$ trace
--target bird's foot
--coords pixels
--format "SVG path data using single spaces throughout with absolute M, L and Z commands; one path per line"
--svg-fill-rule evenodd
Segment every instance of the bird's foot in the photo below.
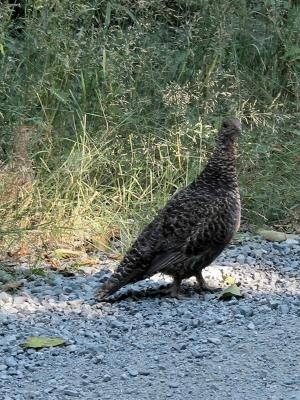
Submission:
M 97 301 L 101 302 L 102 301 L 106 301 L 106 297 L 107 297 L 106 293 L 105 293 L 100 289 L 99 289 L 94 293 L 94 297 Z
M 158 289 L 158 294 L 173 298 L 182 299 L 183 297 L 183 295 L 179 293 L 179 289 L 177 286 L 177 285 L 172 284 L 172 285 Z
M 213 287 L 208 285 L 205 281 L 201 273 L 200 275 L 196 276 L 197 281 L 198 285 L 197 284 L 196 291 L 199 293 L 205 292 L 214 293 L 220 291 L 221 289 L 217 287 Z
M 152 288 L 151 291 L 151 295 L 158 295 L 175 298 L 180 299 L 184 297 L 179 293 L 180 289 L 180 287 L 181 279 L 174 279 L 174 282 L 171 284 L 166 286 L 166 285 L 159 286 L 159 287 L 153 290 Z
M 111 294 L 115 292 L 114 291 L 111 293 L 110 287 L 108 287 L 108 288 L 104 286 L 105 284 L 101 286 L 94 292 L 94 297 L 96 301 L 102 302 L 104 301 L 108 301 L 107 299 L 111 297 Z
M 200 285 L 202 286 L 198 285 L 196 287 L 196 291 L 199 293 L 207 292 L 210 293 L 215 293 L 222 290 L 221 288 L 217 287 L 213 287 L 206 284 L 204 285 Z

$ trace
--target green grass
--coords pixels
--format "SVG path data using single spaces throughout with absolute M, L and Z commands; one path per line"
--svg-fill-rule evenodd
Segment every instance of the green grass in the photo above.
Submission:
M 300 161 L 299 91 L 300 75 L 300 9 L 291 1 L 265 1 L 261 2 L 176 0 L 171 6 L 162 1 L 73 1 L 65 0 L 46 2 L 24 0 L 24 17 L 17 20 L 12 19 L 12 8 L 5 2 L 1 9 L 0 30 L 0 143 L 3 150 L 1 157 L 7 163 L 12 156 L 15 133 L 24 124 L 34 127 L 35 133 L 30 143 L 30 155 L 35 167 L 35 179 L 30 189 L 21 191 L 17 199 L 7 195 L 7 183 L 2 179 L 0 204 L 1 234 L 8 246 L 16 238 L 44 238 L 56 236 L 76 237 L 106 231 L 114 225 L 121 227 L 125 244 L 171 195 L 174 191 L 188 183 L 203 168 L 213 146 L 214 136 L 223 115 L 234 114 L 241 118 L 245 130 L 240 142 L 239 170 L 244 217 L 251 225 L 274 224 L 289 218 L 291 208 L 300 201 L 300 187 L 298 173 Z

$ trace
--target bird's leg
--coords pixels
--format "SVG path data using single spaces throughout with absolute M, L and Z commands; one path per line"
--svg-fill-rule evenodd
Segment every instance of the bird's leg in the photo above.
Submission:
M 172 284 L 168 287 L 163 290 L 162 293 L 170 296 L 171 297 L 178 298 L 180 297 L 179 292 L 182 279 L 177 277 L 174 277 L 174 280 Z
M 204 279 L 202 273 L 202 269 L 196 276 L 197 281 L 198 285 L 198 290 L 200 293 L 204 291 L 213 292 L 215 292 L 219 290 L 218 288 L 211 287 L 207 285 Z
M 180 288 L 181 280 L 183 279 L 176 277 L 174 277 L 174 280 L 171 285 L 165 286 L 166 285 L 162 286 L 154 290 L 151 290 L 151 295 L 164 295 L 175 298 L 180 298 L 179 290 Z

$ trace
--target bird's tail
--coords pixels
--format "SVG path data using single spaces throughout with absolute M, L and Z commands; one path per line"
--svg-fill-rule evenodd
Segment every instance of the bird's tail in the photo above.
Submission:
M 115 272 L 110 276 L 108 280 L 104 282 L 102 286 L 96 291 L 95 296 L 97 300 L 102 301 L 106 299 L 108 297 L 113 294 L 123 286 L 127 283 L 119 272 Z
M 110 276 L 108 280 L 103 283 L 103 284 L 98 290 L 95 295 L 97 300 L 102 301 L 113 294 L 117 291 L 122 287 L 129 283 L 134 283 L 144 278 L 142 270 L 139 268 L 134 268 L 129 264 L 124 265 L 121 263 L 116 271 Z

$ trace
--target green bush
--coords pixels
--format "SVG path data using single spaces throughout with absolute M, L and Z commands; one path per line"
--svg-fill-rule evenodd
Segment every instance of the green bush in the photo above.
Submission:
M 200 171 L 211 151 L 216 130 L 223 115 L 234 114 L 243 120 L 244 134 L 240 144 L 239 169 L 244 216 L 251 224 L 272 223 L 285 220 L 289 215 L 290 208 L 299 202 L 299 161 L 300 131 L 299 120 L 300 8 L 297 1 L 260 1 L 152 0 L 86 1 L 54 0 L 46 2 L 38 0 L 23 0 L 17 14 L 11 2 L 4 2 L 0 12 L 0 121 L 2 157 L 7 163 L 11 156 L 16 132 L 23 125 L 32 126 L 35 132 L 29 148 L 35 167 L 35 179 L 32 188 L 15 201 L 8 201 L 4 190 L 0 207 L 4 233 L 26 229 L 43 229 L 53 232 L 59 227 L 100 230 L 112 224 L 121 225 L 130 235 L 150 218 L 175 190 L 189 182 Z

